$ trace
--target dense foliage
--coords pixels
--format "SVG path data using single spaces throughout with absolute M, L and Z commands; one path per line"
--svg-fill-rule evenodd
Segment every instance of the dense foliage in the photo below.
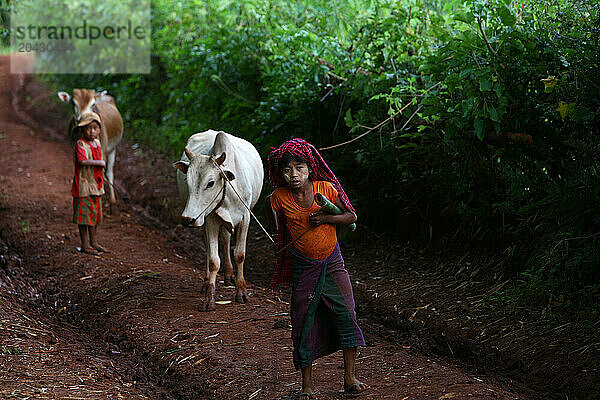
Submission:
M 599 150 L 600 16 L 596 1 L 493 0 L 457 1 L 413 0 L 279 1 L 153 1 L 153 53 L 151 74 L 118 76 L 52 76 L 53 81 L 65 87 L 91 87 L 108 89 L 116 97 L 125 116 L 129 136 L 152 144 L 176 157 L 190 134 L 209 128 L 225 130 L 253 141 L 265 157 L 270 147 L 299 135 L 323 148 L 365 134 L 360 140 L 323 152 L 354 199 L 362 222 L 373 229 L 421 244 L 432 244 L 460 250 L 473 246 L 507 254 L 513 271 L 521 272 L 519 283 L 504 295 L 546 310 L 584 308 L 596 314 L 600 298 L 600 216 L 593 207 L 600 199 L 598 154 Z
M 9 26 L 10 24 L 8 6 L 8 0 L 0 0 L 0 54 L 2 53 L 3 49 L 8 47 L 10 43 L 10 33 Z

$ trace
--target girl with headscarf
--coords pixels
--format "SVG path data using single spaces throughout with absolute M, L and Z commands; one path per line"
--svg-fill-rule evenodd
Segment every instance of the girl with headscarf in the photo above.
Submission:
M 266 212 L 276 227 L 276 249 L 278 260 L 272 286 L 277 288 L 283 285 L 290 285 L 292 290 L 291 307 L 292 337 L 294 348 L 293 359 L 295 367 L 302 370 L 302 389 L 298 400 L 317 399 L 312 380 L 312 364 L 314 360 L 342 349 L 345 367 L 344 391 L 349 394 L 360 394 L 368 387 L 356 378 L 355 363 L 357 346 L 365 346 L 364 337 L 357 323 L 352 286 L 338 244 L 335 225 L 347 225 L 356 222 L 356 213 L 338 180 L 314 146 L 302 139 L 296 138 L 271 151 L 268 158 L 270 183 L 276 189 L 267 199 L 267 209 L 272 209 L 273 213 Z M 340 215 L 323 214 L 313 198 L 318 192 L 343 211 Z

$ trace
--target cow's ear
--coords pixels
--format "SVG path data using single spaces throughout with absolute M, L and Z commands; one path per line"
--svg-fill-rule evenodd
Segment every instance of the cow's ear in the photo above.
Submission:
M 219 157 L 215 159 L 216 163 L 220 166 L 225 162 L 226 157 L 226 153 L 224 151 Z
M 235 179 L 235 175 L 231 171 L 225 170 L 224 172 L 226 176 L 229 181 L 233 181 Z
M 67 93 L 63 91 L 61 91 L 57 93 L 57 94 L 60 100 L 66 103 L 69 103 L 71 99 L 71 96 Z
M 185 174 L 187 174 L 189 163 L 184 161 L 179 161 L 172 164 L 174 168 L 179 170 Z

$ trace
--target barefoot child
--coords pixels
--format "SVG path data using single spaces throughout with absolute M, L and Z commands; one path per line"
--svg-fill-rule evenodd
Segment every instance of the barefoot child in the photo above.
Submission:
M 74 210 L 73 221 L 78 224 L 81 243 L 81 252 L 96 255 L 109 251 L 98 244 L 96 235 L 97 227 L 102 221 L 101 195 L 104 194 L 103 181 L 103 170 L 105 166 L 105 162 L 102 157 L 101 145 L 98 139 L 101 127 L 100 117 L 95 113 L 85 113 L 77 125 L 77 136 L 81 136 L 77 141 L 75 146 L 74 161 L 75 170 L 72 187 L 73 205 Z
M 275 190 L 267 199 L 267 215 L 277 230 L 276 249 L 279 259 L 272 285 L 275 288 L 283 284 L 292 284 L 291 315 L 294 366 L 302 371 L 302 390 L 297 400 L 317 399 L 312 379 L 312 361 L 342 349 L 345 369 L 344 390 L 347 394 L 357 395 L 366 390 L 367 386 L 358 380 L 355 374 L 355 360 L 357 347 L 365 344 L 362 332 L 357 323 L 352 288 L 336 236 L 336 225 L 346 225 L 355 222 L 357 217 L 349 200 L 335 176 L 315 148 L 305 140 L 297 138 L 286 142 L 269 154 L 269 180 Z M 320 193 L 342 210 L 342 215 L 329 215 L 318 212 L 320 208 L 314 201 L 314 193 Z

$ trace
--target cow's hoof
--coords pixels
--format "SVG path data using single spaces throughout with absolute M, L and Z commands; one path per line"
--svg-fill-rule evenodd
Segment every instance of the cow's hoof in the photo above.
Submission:
M 227 286 L 235 286 L 235 279 L 233 275 L 224 278 L 224 285 Z
M 117 216 L 119 216 L 119 210 L 117 206 L 112 204 L 111 205 L 109 211 L 110 215 Z
M 211 303 L 211 301 L 201 301 L 198 310 L 202 312 L 210 311 L 214 311 L 216 309 L 216 305 L 214 301 L 214 299 Z
M 215 293 L 215 287 L 211 284 L 205 282 L 201 290 L 201 295 L 205 296 L 201 301 L 199 307 L 199 311 L 213 311 L 216 307 L 214 295 Z
M 247 303 L 249 300 L 247 293 L 244 291 L 237 291 L 236 293 L 235 300 L 236 302 L 241 303 Z

